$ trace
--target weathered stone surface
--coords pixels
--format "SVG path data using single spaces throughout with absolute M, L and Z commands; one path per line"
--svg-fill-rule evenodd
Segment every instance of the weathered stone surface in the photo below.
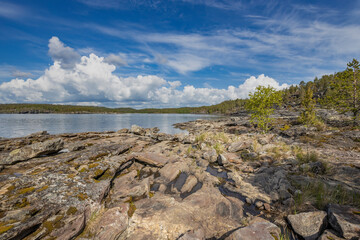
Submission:
M 217 161 L 220 166 L 226 165 L 228 163 L 228 159 L 222 154 L 219 154 L 217 158 Z
M 228 148 L 228 151 L 231 152 L 237 152 L 245 149 L 249 147 L 251 145 L 245 142 L 241 141 L 239 142 L 235 142 L 231 144 Z
M 190 175 L 186 180 L 186 181 L 182 188 L 181 187 L 181 191 L 182 193 L 186 192 L 190 192 L 198 182 L 196 177 L 192 175 Z
M 144 128 L 141 127 L 136 125 L 132 125 L 130 131 L 130 132 L 135 134 L 138 135 L 145 135 L 146 132 Z
M 252 223 L 249 224 L 251 225 L 239 229 L 230 234 L 227 238 L 224 239 L 229 240 L 274 240 L 276 236 L 278 239 L 281 232 L 279 228 L 274 224 L 267 221 L 263 219 L 261 220 L 257 219 Z
M 97 221 L 94 231 L 96 233 L 94 239 L 99 240 L 107 240 L 116 239 L 126 230 L 128 222 L 128 212 L 127 214 L 128 208 L 129 210 L 128 204 L 122 204 L 118 207 L 112 208 L 105 211 L 105 212 Z
M 179 240 L 205 240 L 205 235 L 203 230 L 202 229 L 199 229 L 195 230 L 190 230 L 186 232 L 186 233 L 182 235 L 178 238 L 176 239 Z
M 159 167 L 163 167 L 169 160 L 169 158 L 167 158 L 161 155 L 153 153 L 137 153 L 139 154 L 134 154 L 132 157 L 136 160 L 143 163 L 153 166 Z
M 57 139 L 48 140 L 44 142 L 35 143 L 31 145 L 18 149 L 12 151 L 6 159 L 2 160 L 0 160 L 0 164 L 12 164 L 23 161 L 43 155 L 45 155 L 55 153 L 59 151 L 63 148 L 64 144 L 63 140 L 61 138 L 57 138 Z
M 327 223 L 327 216 L 326 212 L 322 211 L 316 211 L 314 212 L 307 212 L 294 215 L 291 215 L 287 216 L 287 218 L 293 229 L 297 234 L 301 236 L 306 240 L 314 240 L 318 238 L 326 227 Z
M 330 225 L 338 232 L 340 236 L 344 237 L 347 239 L 349 239 L 353 237 L 360 237 L 360 210 L 349 206 L 342 206 L 335 204 L 330 204 L 328 207 L 328 216 Z

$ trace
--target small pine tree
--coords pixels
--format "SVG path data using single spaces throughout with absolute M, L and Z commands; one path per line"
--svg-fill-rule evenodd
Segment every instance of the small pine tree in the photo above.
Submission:
M 301 101 L 301 105 L 303 109 L 300 115 L 299 119 L 301 123 L 308 125 L 314 125 L 316 122 L 315 103 L 316 105 L 315 99 L 313 99 L 313 91 L 311 87 L 309 85 L 304 92 L 304 94 Z
M 262 86 L 258 86 L 255 92 L 249 94 L 249 98 L 246 104 L 246 108 L 251 112 L 251 122 L 257 124 L 258 127 L 264 131 L 262 132 L 266 132 L 270 129 L 270 125 L 272 122 L 270 116 L 274 111 L 274 106 L 281 104 L 282 100 L 282 93 L 269 86 L 267 87 Z

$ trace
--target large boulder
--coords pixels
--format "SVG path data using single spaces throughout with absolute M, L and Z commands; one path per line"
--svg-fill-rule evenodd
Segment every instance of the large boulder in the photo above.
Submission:
M 343 206 L 335 204 L 330 204 L 328 207 L 328 216 L 330 225 L 343 237 L 347 239 L 360 236 L 360 210 L 349 206 Z
M 313 212 L 307 212 L 293 215 L 289 215 L 287 218 L 291 226 L 295 232 L 306 240 L 314 240 L 318 238 L 326 227 L 327 223 L 326 218 L 327 220 L 327 215 L 325 211 L 317 211 Z

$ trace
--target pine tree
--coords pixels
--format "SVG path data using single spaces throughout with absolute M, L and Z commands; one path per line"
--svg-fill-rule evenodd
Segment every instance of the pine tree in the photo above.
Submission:
M 269 117 L 274 111 L 274 106 L 280 104 L 282 101 L 282 93 L 269 86 L 267 87 L 262 86 L 258 86 L 255 92 L 249 94 L 249 98 L 246 104 L 246 108 L 251 111 L 251 122 L 257 124 L 258 127 L 264 131 L 262 132 L 266 132 L 270 129 L 270 125 L 273 120 Z
M 353 116 L 354 124 L 356 123 L 356 120 L 360 112 L 360 81 L 359 77 L 360 73 L 359 69 L 360 67 L 359 62 L 354 58 L 353 61 L 348 63 L 345 71 L 335 74 L 335 78 L 333 80 L 330 84 L 330 90 L 327 96 L 327 102 L 334 106 L 338 110 L 343 113 L 348 112 L 352 112 Z

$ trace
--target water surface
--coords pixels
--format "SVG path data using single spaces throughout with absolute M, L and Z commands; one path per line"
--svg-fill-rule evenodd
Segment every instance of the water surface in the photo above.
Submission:
M 198 119 L 209 119 L 216 118 L 219 116 L 210 115 L 188 114 L 0 114 L 0 137 L 8 138 L 25 136 L 35 132 L 46 130 L 51 134 L 87 132 L 92 131 L 116 131 L 123 128 L 129 128 L 134 124 L 145 128 L 158 127 L 162 133 L 163 132 L 172 134 L 182 132 L 180 129 L 175 129 L 172 125 L 176 123 L 191 121 Z

